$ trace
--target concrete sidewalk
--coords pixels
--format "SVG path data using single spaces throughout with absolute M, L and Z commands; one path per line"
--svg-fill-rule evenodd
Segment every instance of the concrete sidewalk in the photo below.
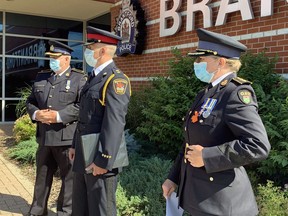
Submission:
M 31 181 L 26 178 L 28 177 L 21 175 L 21 171 L 18 167 L 7 160 L 0 154 L 0 215 L 7 216 L 16 216 L 27 215 L 33 196 L 33 192 L 34 186 Z M 48 211 L 48 216 L 56 216 L 55 209 L 53 209 Z
M 21 174 L 21 170 L 15 165 L 3 157 L 2 153 L 0 151 L 0 215 L 7 216 L 18 216 L 27 215 L 32 201 L 33 195 L 34 186 L 32 182 L 25 176 Z M 55 209 L 49 211 L 48 216 L 55 216 Z M 6 136 L 1 129 L 0 134 L 2 136 Z

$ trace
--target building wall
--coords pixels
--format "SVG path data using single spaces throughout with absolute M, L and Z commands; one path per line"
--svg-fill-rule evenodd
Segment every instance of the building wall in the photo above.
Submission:
M 234 37 L 247 46 L 251 52 L 256 53 L 264 51 L 271 57 L 278 55 L 279 59 L 276 68 L 277 73 L 288 75 L 288 24 L 287 20 L 288 14 L 288 2 L 285 0 L 272 0 L 274 9 L 272 16 L 261 17 L 260 13 L 261 9 L 261 0 L 250 0 L 254 17 L 252 20 L 243 21 L 241 15 L 240 11 L 235 12 L 228 14 L 226 24 L 219 26 L 215 26 L 215 24 L 221 0 L 212 0 L 211 3 L 213 14 L 213 26 L 206 29 Z M 163 0 L 138 0 L 145 11 L 147 23 L 147 37 L 145 50 L 142 55 L 131 55 L 124 57 L 119 57 L 115 60 L 117 64 L 131 79 L 134 90 L 137 90 L 148 84 L 148 78 L 166 74 L 167 70 L 167 61 L 173 57 L 171 53 L 171 48 L 176 47 L 181 50 L 184 56 L 187 52 L 196 50 L 198 40 L 195 30 L 191 31 L 186 31 L 186 22 L 187 0 L 183 0 L 179 12 L 182 12 L 182 24 L 180 30 L 172 36 L 160 37 L 160 2 Z M 115 19 L 119 14 L 121 7 L 120 3 L 111 9 L 111 27 L 115 27 Z M 201 12 L 196 13 L 195 29 L 199 28 L 203 28 L 203 17 Z

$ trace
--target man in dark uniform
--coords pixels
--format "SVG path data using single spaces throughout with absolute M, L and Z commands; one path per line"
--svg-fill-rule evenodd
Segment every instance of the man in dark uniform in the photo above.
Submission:
M 57 215 L 65 216 L 72 215 L 72 188 L 73 184 L 72 165 L 68 156 L 69 148 L 71 146 L 79 110 L 79 102 L 80 92 L 87 79 L 83 72 L 75 69 L 70 69 L 70 64 L 72 48 L 58 41 L 49 41 L 50 47 L 50 52 L 44 53 L 50 56 L 50 68 L 53 70 L 41 71 L 37 76 L 31 94 L 28 98 L 26 103 L 28 112 L 33 122 L 37 122 L 37 127 L 36 138 L 39 145 L 36 156 L 36 163 L 37 169 L 33 200 L 30 210 L 30 215 L 47 215 L 47 202 L 50 192 L 53 179 L 53 175 L 59 166 L 62 183 L 61 188 L 57 202 Z
M 179 205 L 193 216 L 254 216 L 258 214 L 258 209 L 250 182 L 243 166 L 266 158 L 270 150 L 270 146 L 264 126 L 258 113 L 258 106 L 255 93 L 250 82 L 238 77 L 236 73 L 242 65 L 239 59 L 241 52 L 246 51 L 246 46 L 228 36 L 211 32 L 203 29 L 198 29 L 199 44 L 196 52 L 188 55 L 197 57 L 194 64 L 194 71 L 197 78 L 204 82 L 209 83 L 209 87 L 199 92 L 185 118 L 184 131 L 184 144 L 167 179 L 162 186 L 164 198 L 169 197 L 178 184 Z
M 113 58 L 115 54 L 118 42 L 121 38 L 109 32 L 91 27 L 87 27 L 87 39 L 86 48 L 84 54 L 86 61 L 93 69 L 89 78 L 81 93 L 79 117 L 72 147 L 69 153 L 70 159 L 74 160 L 73 167 L 74 175 L 73 198 L 73 215 L 78 216 L 116 216 L 116 199 L 117 175 L 121 170 L 122 167 L 128 165 L 128 159 L 124 134 L 125 119 L 131 92 L 131 87 L 128 77 L 119 70 L 114 63 Z M 99 146 L 92 156 L 92 162 L 88 164 L 84 164 L 83 148 L 84 138 L 93 134 L 99 136 L 99 143 L 94 141 L 91 145 Z

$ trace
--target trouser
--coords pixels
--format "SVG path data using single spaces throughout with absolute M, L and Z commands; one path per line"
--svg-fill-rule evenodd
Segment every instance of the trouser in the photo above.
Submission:
M 73 216 L 116 216 L 117 212 L 116 211 L 116 198 L 117 178 L 117 174 L 114 174 L 94 176 L 91 174 L 86 174 L 74 173 L 73 196 L 73 204 L 72 208 Z
M 47 202 L 50 194 L 53 178 L 53 176 L 59 167 L 62 183 L 61 187 L 57 201 L 57 216 L 68 216 L 72 215 L 72 198 L 73 178 L 72 165 L 69 159 L 68 154 L 69 150 L 69 146 L 45 146 L 39 145 L 36 155 L 36 164 L 37 168 L 36 173 L 36 181 L 35 183 L 33 199 L 30 210 L 30 214 L 39 215 L 47 215 Z

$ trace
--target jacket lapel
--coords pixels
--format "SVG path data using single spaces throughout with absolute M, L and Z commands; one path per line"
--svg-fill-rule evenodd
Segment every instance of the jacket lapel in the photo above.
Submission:
M 115 67 L 115 65 L 113 61 L 112 63 L 108 65 L 98 74 L 92 78 L 88 81 L 86 83 L 82 90 L 82 94 L 88 90 L 90 88 L 95 85 L 97 85 L 97 84 L 102 82 L 106 75 L 110 72 L 113 67 Z

